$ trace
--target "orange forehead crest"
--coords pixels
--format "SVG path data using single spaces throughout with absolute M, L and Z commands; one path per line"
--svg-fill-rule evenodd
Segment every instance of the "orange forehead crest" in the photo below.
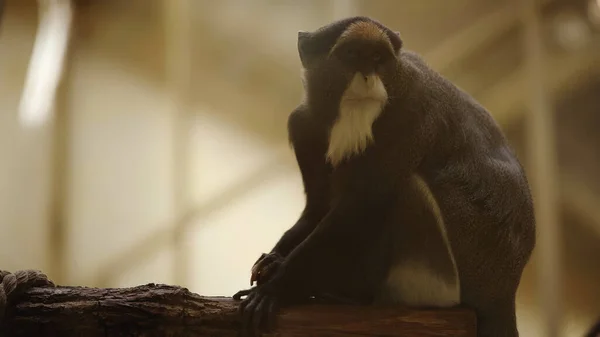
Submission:
M 341 35 L 332 49 L 332 52 L 340 44 L 345 41 L 349 39 L 358 39 L 376 41 L 378 40 L 383 42 L 389 46 L 392 50 L 392 44 L 385 31 L 375 24 L 371 22 L 365 21 L 359 21 L 351 24 L 346 29 Z

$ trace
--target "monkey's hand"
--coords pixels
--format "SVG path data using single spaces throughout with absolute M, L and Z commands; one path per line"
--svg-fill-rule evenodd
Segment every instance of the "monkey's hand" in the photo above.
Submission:
M 272 252 L 268 254 L 262 254 L 252 267 L 250 284 L 252 286 L 255 280 L 258 286 L 268 281 L 271 277 L 277 270 L 283 261 L 284 259 L 282 256 L 275 252 Z
M 234 297 L 242 292 L 247 297 L 240 302 L 239 310 L 242 321 L 241 335 L 244 337 L 250 337 L 261 336 L 262 333 L 272 331 L 275 325 L 276 315 L 282 301 L 283 292 L 281 290 L 276 279 L 273 279 L 265 284 L 254 287 L 245 291 L 243 290 L 239 292 Z
M 282 256 L 275 252 L 272 252 L 268 254 L 263 253 L 255 263 L 252 268 L 251 275 L 251 282 L 250 280 L 251 287 L 256 280 L 257 286 L 259 286 L 267 282 L 271 277 L 278 269 L 284 259 Z M 248 289 L 241 290 L 232 296 L 234 300 L 241 300 L 241 298 L 249 295 L 254 289 L 253 287 Z

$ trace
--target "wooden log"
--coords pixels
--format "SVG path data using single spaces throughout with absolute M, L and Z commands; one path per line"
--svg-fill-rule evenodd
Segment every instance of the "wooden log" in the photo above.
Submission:
M 73 337 L 77 336 L 94 337 L 138 336 L 150 337 L 174 336 L 237 336 L 240 326 L 237 310 L 238 302 L 226 297 L 205 297 L 194 294 L 184 288 L 157 284 L 149 284 L 131 288 L 106 288 L 62 287 L 34 288 L 28 291 L 9 307 L 0 330 L 0 335 L 7 337 Z M 476 320 L 473 312 L 461 308 L 438 310 L 414 310 L 386 307 L 369 307 L 311 304 L 284 309 L 279 315 L 276 336 L 407 336 L 418 337 L 451 336 L 476 337 Z

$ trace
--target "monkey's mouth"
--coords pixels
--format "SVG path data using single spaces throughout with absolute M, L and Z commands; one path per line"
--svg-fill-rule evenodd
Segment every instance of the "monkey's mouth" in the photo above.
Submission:
M 347 88 L 343 96 L 342 101 L 357 103 L 384 103 L 387 99 L 387 92 L 380 78 L 376 75 L 370 75 L 365 78 L 361 73 L 356 73 Z

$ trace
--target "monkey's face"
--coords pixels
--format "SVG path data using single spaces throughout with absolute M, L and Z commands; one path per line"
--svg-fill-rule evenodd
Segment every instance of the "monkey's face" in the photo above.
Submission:
M 347 19 L 322 28 L 314 33 L 301 32 L 298 36 L 298 42 L 300 57 L 305 70 L 305 80 L 309 90 L 313 94 L 322 95 L 325 90 L 328 98 L 338 97 L 345 99 L 373 99 L 384 102 L 387 98 L 387 92 L 393 83 L 397 69 L 398 55 L 402 43 L 397 33 L 391 31 L 378 23 L 366 18 L 359 17 Z
M 330 63 L 336 63 L 336 68 L 340 73 L 348 82 L 347 88 L 344 95 L 344 99 L 372 99 L 384 102 L 387 98 L 387 92 L 385 84 L 395 72 L 397 61 L 396 56 L 390 46 L 383 41 L 377 40 L 369 40 L 362 38 L 355 38 L 346 40 L 339 44 L 329 53 Z

